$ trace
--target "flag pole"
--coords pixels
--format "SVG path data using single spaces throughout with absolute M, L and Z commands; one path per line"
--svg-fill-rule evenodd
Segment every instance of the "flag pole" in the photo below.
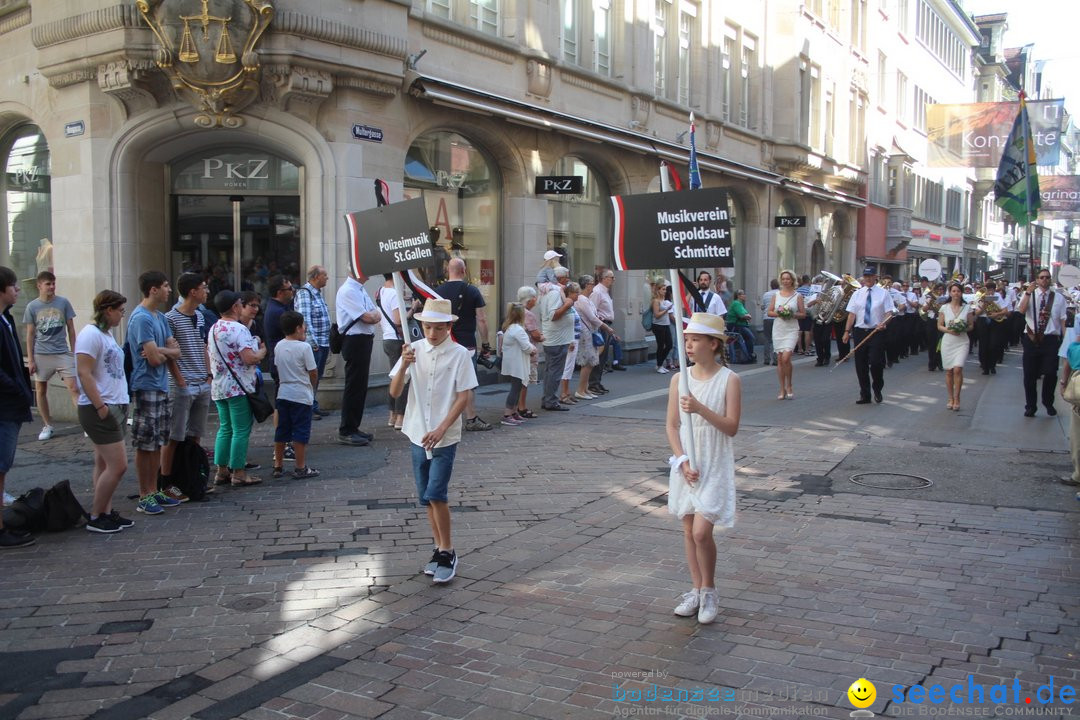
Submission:
M 688 371 L 682 321 L 684 313 L 680 280 L 676 269 L 669 269 L 669 280 L 671 284 L 675 313 L 676 347 L 678 351 L 679 369 L 679 398 L 690 394 L 688 383 Z M 688 429 L 685 445 L 683 449 L 688 458 L 691 469 L 696 469 L 694 441 L 690 413 L 683 411 L 680 404 L 680 423 Z M 660 168 L 661 190 L 667 192 L 671 190 L 670 176 L 666 162 L 660 161 Z

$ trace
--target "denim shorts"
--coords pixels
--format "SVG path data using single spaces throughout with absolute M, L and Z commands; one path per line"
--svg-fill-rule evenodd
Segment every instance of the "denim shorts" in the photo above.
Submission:
M 310 440 L 313 406 L 282 399 L 278 399 L 276 406 L 278 417 L 278 422 L 274 437 L 274 442 L 292 442 L 308 444 Z
M 6 473 L 11 469 L 14 460 L 21 422 L 7 421 L 0 421 L 0 473 Z M 421 457 L 424 458 L 423 453 L 421 450 Z
M 411 448 L 414 475 L 420 506 L 428 506 L 432 501 L 444 503 L 448 502 L 448 486 L 456 453 L 457 443 L 432 450 L 432 459 L 428 460 L 424 448 L 415 444 L 410 444 Z

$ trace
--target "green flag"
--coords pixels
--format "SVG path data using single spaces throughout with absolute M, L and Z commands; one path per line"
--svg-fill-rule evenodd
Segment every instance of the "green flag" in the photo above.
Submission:
M 1021 94 L 1019 111 L 1008 137 L 998 169 L 994 187 L 995 203 L 1003 209 L 1021 224 L 1028 224 L 1036 219 L 1041 203 L 1036 165 L 1036 155 L 1024 96 Z

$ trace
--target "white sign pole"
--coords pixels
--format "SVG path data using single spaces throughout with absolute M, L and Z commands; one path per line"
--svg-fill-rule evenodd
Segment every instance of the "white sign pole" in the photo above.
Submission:
M 675 345 L 678 351 L 679 365 L 679 398 L 690 394 L 688 383 L 688 370 L 684 339 L 682 320 L 684 312 L 681 289 L 680 278 L 677 270 L 669 269 L 669 280 L 671 284 L 675 311 L 675 332 L 676 336 Z M 689 430 L 685 438 L 684 451 L 688 457 L 691 469 L 695 468 L 695 452 L 690 413 L 682 411 L 680 402 L 680 416 L 681 424 Z M 661 189 L 665 192 L 671 191 L 670 180 L 667 165 L 662 161 L 660 165 Z

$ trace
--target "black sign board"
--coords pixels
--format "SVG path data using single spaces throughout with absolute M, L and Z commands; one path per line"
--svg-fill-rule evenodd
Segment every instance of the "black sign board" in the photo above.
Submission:
M 583 191 L 583 176 L 537 176 L 535 179 L 535 194 L 539 195 L 544 194 L 581 194 Z
M 369 277 L 379 274 L 432 265 L 433 248 L 428 235 L 428 223 L 425 204 L 421 197 L 405 201 L 354 213 L 347 213 L 345 217 L 350 237 L 350 259 L 357 274 Z
M 734 267 L 727 193 L 721 189 L 711 188 L 679 192 L 667 192 L 611 197 L 615 216 L 614 239 L 615 264 L 619 270 L 660 268 L 701 267 Z
M 383 129 L 361 124 L 354 124 L 352 127 L 352 134 L 354 138 L 364 140 L 381 143 L 383 139 Z
M 774 227 L 779 228 L 801 228 L 806 227 L 806 216 L 776 216 L 774 219 Z

